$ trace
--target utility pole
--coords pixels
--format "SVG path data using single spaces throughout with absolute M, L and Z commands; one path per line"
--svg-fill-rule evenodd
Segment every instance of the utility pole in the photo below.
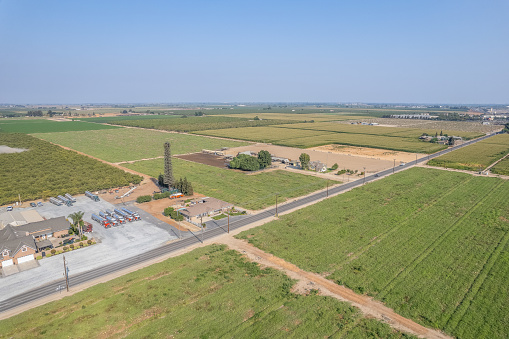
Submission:
M 230 226 L 230 211 L 227 211 L 228 219 L 228 232 L 229 234 Z
M 417 166 L 417 161 L 418 157 L 416 153 L 416 158 L 415 163 Z
M 276 210 L 275 217 L 278 217 L 278 210 L 277 199 L 278 195 L 276 193 Z
M 366 167 L 363 167 L 364 171 L 363 174 L 364 172 L 363 184 L 365 184 L 366 172 Z
M 393 175 L 395 171 L 395 160 L 397 159 L 394 159 L 393 170 Z
M 177 210 L 178 216 L 177 215 L 178 221 L 179 235 L 179 239 L 182 239 L 181 229 L 180 218 L 180 214 L 179 210 Z
M 68 274 L 68 270 L 65 259 L 65 255 L 63 255 L 64 269 L 64 276 L 65 276 L 67 292 L 69 292 L 69 287 Z

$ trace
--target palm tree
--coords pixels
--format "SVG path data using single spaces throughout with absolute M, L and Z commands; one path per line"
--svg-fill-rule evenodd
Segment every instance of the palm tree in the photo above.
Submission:
M 85 212 L 79 211 L 69 215 L 68 218 L 70 218 L 73 220 L 73 224 L 75 227 L 79 232 L 80 240 L 82 236 L 82 232 L 83 218 L 82 220 L 84 213 Z

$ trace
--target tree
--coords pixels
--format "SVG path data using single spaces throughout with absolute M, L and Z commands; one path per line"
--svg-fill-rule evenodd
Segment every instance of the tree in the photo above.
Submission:
M 271 156 L 269 152 L 265 150 L 261 150 L 258 154 L 258 159 L 261 168 L 265 168 L 271 165 L 272 159 L 271 161 Z
M 245 154 L 239 154 L 238 156 L 232 159 L 229 164 L 229 167 L 233 169 L 240 169 L 246 171 L 255 171 L 260 169 L 260 164 L 259 159 Z
M 257 116 L 255 116 L 253 120 L 257 121 L 261 119 Z
M 507 123 L 502 131 L 502 133 L 509 133 L 509 123 Z
M 172 167 L 171 150 L 171 146 L 169 142 L 165 142 L 164 147 L 164 160 L 165 164 L 164 173 L 164 184 L 168 186 L 168 188 L 169 188 L 173 187 L 175 183 L 175 179 L 174 179 Z
M 164 176 L 163 174 L 159 174 L 158 179 L 158 185 L 161 186 L 161 187 L 165 185 L 164 182 Z
M 443 136 L 443 131 L 441 129 L 440 136 Z
M 84 223 L 83 218 L 84 212 L 80 211 L 68 215 L 70 216 L 67 217 L 73 220 L 73 232 L 76 234 L 80 233 L 79 234 L 81 237 L 82 231 L 82 227 Z
M 301 168 L 304 169 L 308 169 L 309 167 L 310 157 L 307 153 L 303 153 L 299 156 L 299 160 L 301 164 Z
M 448 140 L 448 144 L 450 145 L 454 145 L 455 141 L 453 137 L 451 135 Z
M 331 168 L 331 170 L 336 170 L 338 168 L 338 164 L 336 163 L 335 162 Z

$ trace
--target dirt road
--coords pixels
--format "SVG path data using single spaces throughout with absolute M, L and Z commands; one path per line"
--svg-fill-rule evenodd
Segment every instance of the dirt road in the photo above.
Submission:
M 427 328 L 411 320 L 401 316 L 389 308 L 367 296 L 357 294 L 351 290 L 343 286 L 338 285 L 317 274 L 305 271 L 292 264 L 259 249 L 242 240 L 236 239 L 230 236 L 225 236 L 216 239 L 216 243 L 224 244 L 231 248 L 241 252 L 251 260 L 264 266 L 268 266 L 282 271 L 290 277 L 299 281 L 294 288 L 294 292 L 305 293 L 312 289 L 318 289 L 322 295 L 330 296 L 340 300 L 348 302 L 360 309 L 362 313 L 369 317 L 373 317 L 383 322 L 387 323 L 392 327 L 398 330 L 410 333 L 419 337 L 426 338 L 452 338 L 438 331 Z

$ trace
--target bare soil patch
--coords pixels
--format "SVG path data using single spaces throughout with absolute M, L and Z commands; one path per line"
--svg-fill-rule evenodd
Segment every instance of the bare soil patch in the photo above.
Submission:
M 310 149 L 316 150 L 335 153 L 355 156 L 374 159 L 394 161 L 395 158 L 397 162 L 409 162 L 415 160 L 417 155 L 418 158 L 424 157 L 426 155 L 419 153 L 414 153 L 395 151 L 380 149 L 364 147 L 348 146 L 342 145 L 333 144 L 329 145 L 325 145 L 312 148 Z
M 205 153 L 200 152 L 196 153 L 179 155 L 174 156 L 174 157 L 186 160 L 203 164 L 216 167 L 223 168 L 228 168 L 228 163 L 224 157 Z
M 349 154 L 343 154 L 330 151 L 314 149 L 304 149 L 266 144 L 259 143 L 246 146 L 231 148 L 224 152 L 228 155 L 236 156 L 239 152 L 248 151 L 252 151 L 257 153 L 262 150 L 266 150 L 274 156 L 286 158 L 292 161 L 298 161 L 299 157 L 302 153 L 306 153 L 310 155 L 311 162 L 312 161 L 318 160 L 330 167 L 337 162 L 338 166 L 338 170 L 345 169 L 357 170 L 362 173 L 365 167 L 367 172 L 378 172 L 393 167 L 393 157 L 389 160 L 384 159 L 370 158 Z

